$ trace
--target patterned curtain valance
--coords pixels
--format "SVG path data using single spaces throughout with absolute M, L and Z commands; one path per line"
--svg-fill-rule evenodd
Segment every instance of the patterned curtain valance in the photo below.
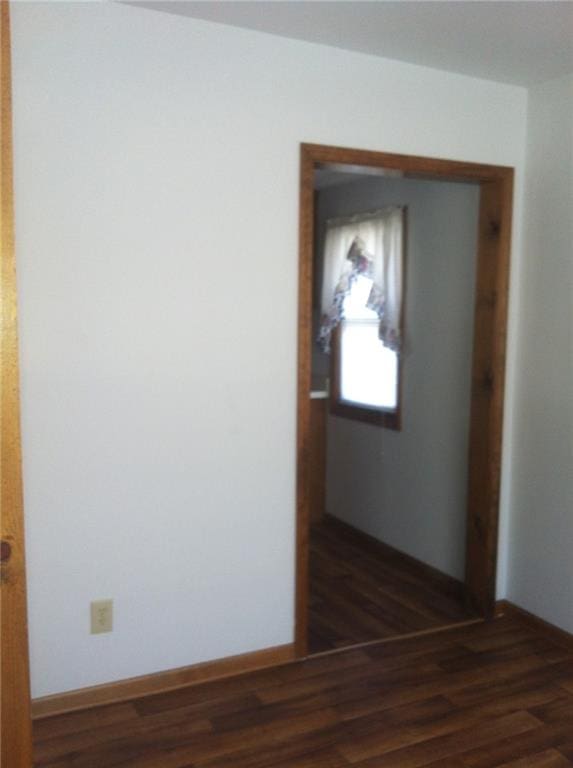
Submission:
M 379 337 L 384 345 L 398 352 L 401 347 L 401 332 L 403 257 L 403 207 L 393 206 L 366 215 L 328 221 L 324 249 L 321 313 L 321 324 L 318 341 L 324 351 L 329 353 L 331 332 L 342 319 L 344 301 L 357 277 L 362 276 L 373 281 L 366 304 L 368 308 L 376 312 L 379 319 Z

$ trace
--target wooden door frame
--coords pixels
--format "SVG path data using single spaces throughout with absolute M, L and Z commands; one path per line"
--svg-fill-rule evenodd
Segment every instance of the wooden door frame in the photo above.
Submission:
M 297 656 L 304 657 L 308 653 L 309 549 L 309 512 L 310 390 L 311 386 L 314 172 L 318 168 L 370 167 L 399 171 L 403 177 L 439 181 L 473 182 L 479 184 L 480 192 L 470 414 L 465 596 L 469 607 L 485 618 L 494 616 L 497 557 L 507 317 L 514 169 L 507 167 L 302 143 L 300 156 L 299 289 L 298 339 L 297 488 L 295 647 Z
M 0 174 L 1 178 L 1 213 L 0 230 L 2 269 L 2 300 L 1 481 L 2 517 L 1 521 L 2 559 L 0 566 L 1 600 L 1 764 L 7 768 L 29 768 L 32 764 L 32 744 L 27 619 L 22 476 L 19 398 L 19 379 L 14 230 L 11 63 L 9 2 L 1 0 L 0 5 L 1 72 Z

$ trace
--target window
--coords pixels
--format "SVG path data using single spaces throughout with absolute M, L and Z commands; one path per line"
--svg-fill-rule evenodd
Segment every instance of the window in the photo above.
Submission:
M 383 345 L 379 337 L 379 319 L 377 313 L 365 306 L 373 281 L 364 277 L 357 277 L 343 303 L 343 318 L 333 335 L 332 354 L 332 391 L 331 410 L 335 414 L 399 430 L 399 357 L 397 352 Z
M 402 306 L 404 210 L 397 206 L 373 213 L 328 222 L 324 256 L 323 309 L 320 342 L 324 350 L 331 352 L 331 411 L 338 415 L 393 429 L 400 430 L 400 387 L 401 365 L 399 352 L 402 335 Z
M 350 403 L 388 410 L 396 410 L 398 395 L 397 387 L 398 357 L 396 352 L 384 346 L 380 341 L 378 332 L 379 322 L 377 313 L 365 306 L 372 284 L 372 280 L 358 276 L 343 304 L 344 318 L 341 323 L 340 340 L 340 399 Z

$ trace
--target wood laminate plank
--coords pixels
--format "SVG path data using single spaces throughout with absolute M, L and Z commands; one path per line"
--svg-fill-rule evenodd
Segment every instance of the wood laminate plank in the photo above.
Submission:
M 51 739 L 88 730 L 94 730 L 120 723 L 125 723 L 138 718 L 138 713 L 133 702 L 127 702 L 121 704 L 99 707 L 63 715 L 57 718 L 48 718 L 36 721 L 34 725 L 34 736 L 37 744 L 46 739 Z
M 559 744 L 558 750 L 559 754 L 563 755 L 573 766 L 573 735 L 566 740 Z
M 571 737 L 572 724 L 554 726 L 546 726 L 534 729 L 523 734 L 502 736 L 500 739 L 481 748 L 471 749 L 461 755 L 464 768 L 497 768 L 505 763 L 511 763 L 512 761 L 532 759 L 535 755 L 552 748 L 558 749 L 561 744 Z
M 464 604 L 462 585 L 455 580 L 407 556 L 340 521 L 326 515 L 322 521 L 311 528 L 309 569 L 310 577 L 309 646 L 311 653 L 418 631 L 467 619 L 469 615 Z
M 536 728 L 539 724 L 534 718 L 526 712 L 517 712 L 485 722 L 480 722 L 478 728 L 468 717 L 468 727 L 441 734 L 397 750 L 390 751 L 383 755 L 356 764 L 358 768 L 421 768 L 431 762 L 439 761 L 456 755 L 460 750 L 470 745 L 478 746 L 493 741 L 502 736 L 519 735 Z M 414 738 L 418 737 L 417 733 Z
M 569 651 L 573 650 L 573 635 L 566 631 L 555 626 L 524 609 L 507 600 L 500 600 L 496 605 L 496 611 L 498 615 L 504 615 L 513 617 L 522 624 L 524 624 L 540 632 L 558 645 L 562 646 Z
M 573 693 L 564 686 L 573 680 L 573 655 L 543 632 L 509 617 L 486 623 L 454 627 L 438 633 L 383 642 L 360 649 L 347 650 L 234 677 L 136 699 L 131 702 L 45 719 L 35 724 L 36 768 L 349 768 L 526 768 L 564 768 L 573 757 Z
M 550 749 L 530 756 L 506 763 L 497 768 L 565 768 L 572 765 L 561 753 L 554 749 Z

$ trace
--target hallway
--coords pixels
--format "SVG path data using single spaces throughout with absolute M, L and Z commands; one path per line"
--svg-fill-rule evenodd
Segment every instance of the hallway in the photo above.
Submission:
M 451 624 L 470 618 L 463 605 L 461 583 L 404 555 L 330 516 L 325 516 L 324 521 L 312 527 L 310 551 L 310 589 L 309 650 L 313 653 Z

